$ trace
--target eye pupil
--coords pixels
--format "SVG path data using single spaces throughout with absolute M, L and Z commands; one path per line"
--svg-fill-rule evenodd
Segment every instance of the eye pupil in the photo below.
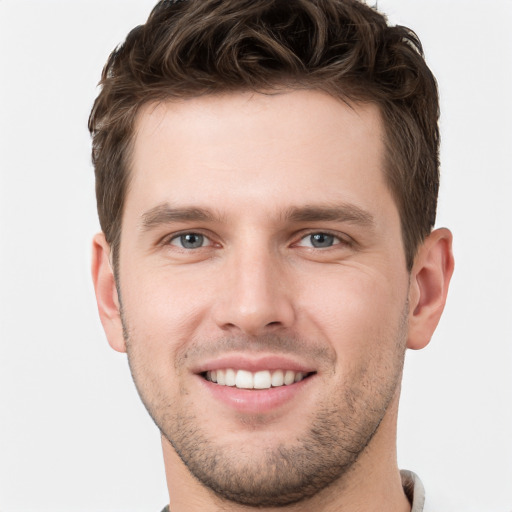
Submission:
M 311 243 L 313 247 L 319 247 L 317 248 L 325 247 L 329 247 L 333 245 L 334 241 L 334 237 L 335 236 L 324 233 L 316 233 L 312 235 L 311 236 Z
M 204 241 L 204 236 L 200 234 L 194 233 L 189 233 L 180 236 L 180 241 L 183 247 L 191 249 L 198 248 L 202 246 Z

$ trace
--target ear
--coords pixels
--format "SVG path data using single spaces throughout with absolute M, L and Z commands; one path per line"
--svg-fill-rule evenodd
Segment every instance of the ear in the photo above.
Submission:
M 92 276 L 100 319 L 110 345 L 115 350 L 121 352 L 126 352 L 126 346 L 123 334 L 123 330 L 120 311 L 120 304 L 110 259 L 111 251 L 103 233 L 98 233 L 93 239 L 92 264 Z
M 452 234 L 448 229 L 442 228 L 434 231 L 426 238 L 417 253 L 411 273 L 409 295 L 409 331 L 407 347 L 411 349 L 422 349 L 428 344 L 439 321 L 445 305 L 449 284 L 454 268 L 454 260 L 452 252 Z

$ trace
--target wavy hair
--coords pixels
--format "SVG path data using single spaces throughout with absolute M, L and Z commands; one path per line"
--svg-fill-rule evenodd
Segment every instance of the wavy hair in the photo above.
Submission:
M 89 129 L 92 136 L 92 158 L 95 169 L 97 204 L 101 227 L 113 251 L 114 268 L 117 268 L 124 200 L 130 177 L 130 159 L 135 120 L 140 107 L 149 102 L 223 92 L 249 90 L 269 92 L 289 88 L 322 90 L 350 104 L 372 102 L 379 107 L 385 129 L 385 178 L 399 210 L 407 264 L 411 268 L 419 245 L 432 229 L 435 221 L 439 179 L 439 104 L 436 80 L 425 62 L 420 41 L 414 32 L 403 26 L 389 26 L 385 16 L 359 0 L 162 0 L 155 6 L 146 23 L 133 29 L 122 44 L 112 52 L 102 72 L 100 92 L 94 103 L 89 119 Z

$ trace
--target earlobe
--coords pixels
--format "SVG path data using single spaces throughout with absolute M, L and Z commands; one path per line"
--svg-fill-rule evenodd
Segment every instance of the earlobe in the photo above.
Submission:
M 120 305 L 112 267 L 110 261 L 110 247 L 105 238 L 104 233 L 99 233 L 93 238 L 92 265 L 92 276 L 100 319 L 106 334 L 110 346 L 115 350 L 121 352 L 126 352 L 126 346 L 123 334 L 123 330 L 120 311 Z
M 454 260 L 452 252 L 452 234 L 448 229 L 442 228 L 434 231 L 427 237 L 419 249 L 411 273 L 411 278 L 409 294 L 409 333 L 407 347 L 411 349 L 422 349 L 428 344 L 439 321 L 445 305 L 449 284 L 454 268 Z

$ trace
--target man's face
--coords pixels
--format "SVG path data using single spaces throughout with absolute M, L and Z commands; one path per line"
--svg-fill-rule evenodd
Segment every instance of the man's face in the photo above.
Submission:
M 142 400 L 164 435 L 193 474 L 219 495 L 246 505 L 286 504 L 311 495 L 345 474 L 366 447 L 398 395 L 407 331 L 409 281 L 402 243 L 399 214 L 384 180 L 383 128 L 377 108 L 371 105 L 350 107 L 327 95 L 312 91 L 297 91 L 271 95 L 242 93 L 212 96 L 146 106 L 138 118 L 121 238 L 118 281 L 130 367 Z

